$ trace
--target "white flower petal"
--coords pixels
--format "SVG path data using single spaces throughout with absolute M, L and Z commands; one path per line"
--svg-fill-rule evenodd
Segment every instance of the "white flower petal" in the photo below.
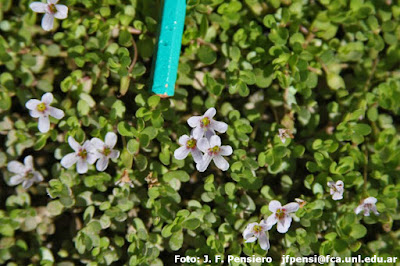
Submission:
M 57 4 L 59 0 L 47 0 L 48 4 Z
M 246 240 L 253 236 L 254 235 L 253 228 L 253 227 L 258 224 L 256 223 L 250 223 L 245 229 L 243 233 L 243 238 Z
M 279 220 L 277 226 L 277 231 L 281 233 L 286 233 L 288 230 L 290 226 L 292 221 L 292 217 L 291 216 L 287 216 L 284 218 Z
M 275 200 L 274 200 L 270 202 L 269 205 L 269 210 L 274 213 L 279 209 L 282 207 L 280 202 Z
M 22 182 L 22 187 L 25 189 L 27 189 L 33 185 L 34 181 L 35 180 L 29 179 L 26 180 Z
M 371 209 L 374 213 L 375 215 L 379 215 L 379 211 L 378 213 L 376 206 L 374 204 L 371 208 Z
M 30 110 L 29 112 L 31 116 L 31 117 L 38 118 L 44 115 L 43 114 L 43 113 L 36 110 Z
M 36 110 L 37 106 L 37 105 L 41 103 L 39 100 L 35 99 L 30 99 L 32 100 L 27 101 L 25 105 L 26 108 L 30 110 Z
M 50 105 L 52 103 L 53 99 L 53 94 L 49 92 L 46 93 L 42 96 L 41 101 L 47 105 Z
M 216 166 L 223 171 L 225 171 L 229 169 L 229 164 L 222 156 L 218 155 L 217 155 L 213 157 L 213 160 Z
M 332 199 L 335 200 L 339 200 L 343 199 L 343 197 L 342 193 L 336 192 L 334 193 L 333 194 Z
M 118 150 L 112 150 L 110 154 L 109 153 L 109 158 L 115 159 L 119 157 L 120 153 Z
M 98 138 L 92 138 L 90 141 L 96 150 L 103 150 L 105 145 L 105 143 L 101 140 Z
M 203 157 L 203 160 L 199 163 L 196 164 L 196 167 L 199 172 L 204 172 L 206 170 L 210 163 L 212 159 L 212 156 L 211 156 L 207 154 L 206 153 Z
M 205 113 L 203 116 L 203 117 L 207 117 L 210 118 L 210 119 L 214 117 L 216 113 L 216 109 L 212 107 L 213 108 L 209 108 Z
M 60 109 L 53 107 L 49 106 L 48 108 L 50 116 L 51 116 L 57 119 L 62 119 L 64 116 L 64 112 Z
M 344 182 L 340 180 L 336 182 L 336 186 L 339 187 L 344 187 Z
M 332 187 L 336 184 L 332 181 L 328 181 L 330 182 L 327 182 L 327 186 L 331 188 Z
M 39 118 L 38 123 L 38 127 L 39 131 L 43 133 L 47 133 L 49 131 L 50 127 L 50 121 L 48 116 L 42 116 L 40 117 Z
M 96 149 L 92 143 L 88 140 L 86 140 L 82 146 L 82 149 L 85 149 L 88 153 L 90 152 L 95 153 L 96 151 Z
M 26 170 L 25 166 L 21 163 L 17 161 L 12 161 L 8 163 L 7 166 L 8 171 L 13 173 L 22 175 L 23 177 L 25 174 Z
M 97 159 L 100 157 L 96 156 L 96 154 L 88 152 L 87 155 L 86 160 L 88 164 L 94 164 Z M 101 156 L 104 157 L 106 156 Z
M 228 127 L 228 125 L 226 123 L 213 120 L 211 120 L 211 128 L 212 128 L 216 131 L 220 133 L 225 133 L 227 131 Z
M 208 130 L 204 133 L 206 134 L 204 134 L 207 139 L 209 139 L 214 135 L 216 135 L 214 130 L 212 128 L 208 128 Z M 204 129 L 203 130 L 204 132 Z
M 179 148 L 174 151 L 174 157 L 178 160 L 182 160 L 186 158 L 190 151 L 190 149 L 188 149 L 184 146 L 183 146 Z
M 71 136 L 68 137 L 68 142 L 70 146 L 73 150 L 77 152 L 81 149 L 81 145 Z
M 268 227 L 270 228 L 275 224 L 279 221 L 278 220 L 275 215 L 276 214 L 271 214 L 267 219 L 267 221 L 266 222 Z
M 230 156 L 233 152 L 232 147 L 228 145 L 223 145 L 225 146 L 221 146 L 220 149 L 220 155 L 225 156 Z
M 260 246 L 263 250 L 268 250 L 270 247 L 269 240 L 267 236 L 267 235 L 268 234 L 263 232 L 258 239 Z
M 270 226 L 266 220 L 262 220 L 260 223 L 260 226 L 262 226 L 263 230 L 266 231 L 270 230 L 272 226 L 271 224 Z
M 103 171 L 107 168 L 109 160 L 108 162 L 108 158 L 104 157 L 103 157 L 99 159 L 96 164 L 96 169 L 99 171 Z
M 66 155 L 62 158 L 62 159 L 60 163 L 65 168 L 69 168 L 77 162 L 79 158 L 75 153 L 70 153 Z
M 199 116 L 194 116 L 190 118 L 187 121 L 188 125 L 193 128 L 201 126 L 200 125 L 200 119 L 203 117 Z
M 43 16 L 41 24 L 42 28 L 46 31 L 49 31 L 53 29 L 54 23 L 54 15 L 52 14 L 47 13 Z
M 300 205 L 298 203 L 292 202 L 294 203 L 290 203 L 283 206 L 282 208 L 286 210 L 286 213 L 291 213 L 296 212 L 299 208 Z
M 30 154 L 28 157 L 27 155 L 24 159 L 24 164 L 26 168 L 26 169 L 30 169 L 32 170 L 34 169 L 33 162 L 33 158 Z
M 43 176 L 42 175 L 42 174 L 37 171 L 34 171 L 33 174 L 34 177 L 33 178 L 35 182 L 40 182 L 44 180 Z
M 221 140 L 219 136 L 215 135 L 211 137 L 210 140 L 210 147 L 214 147 L 216 146 L 220 147 L 221 145 Z
M 68 7 L 64 5 L 56 5 L 57 12 L 54 14 L 55 18 L 59 19 L 63 19 L 67 18 L 68 14 Z
M 77 171 L 79 174 L 83 174 L 87 172 L 88 170 L 88 165 L 86 161 L 87 160 L 84 160 L 80 158 L 81 159 L 78 159 L 76 166 Z
M 180 145 L 185 145 L 185 147 L 187 142 L 190 138 L 190 137 L 186 135 L 182 135 L 179 139 L 178 142 Z
M 363 205 L 361 204 L 362 205 L 358 205 L 355 210 L 355 213 L 358 214 L 363 210 Z
M 199 149 L 195 148 L 195 149 L 190 150 L 193 158 L 196 163 L 200 163 L 202 161 L 203 155 Z
M 13 185 L 17 185 L 23 182 L 24 180 L 24 176 L 22 175 L 15 175 L 11 177 L 9 181 L 9 184 L 15 186 Z
M 201 139 L 197 141 L 197 145 L 198 149 L 200 149 L 202 152 L 207 153 L 209 148 L 210 148 L 210 146 L 208 140 L 205 138 L 201 138 Z
M 204 133 L 204 129 L 199 126 L 200 127 L 196 127 L 192 132 L 193 137 L 198 140 L 203 137 Z
M 245 242 L 246 243 L 251 243 L 256 241 L 257 239 L 257 237 L 252 237 L 248 238 Z
M 117 135 L 113 132 L 108 132 L 105 137 L 105 143 L 108 147 L 112 149 L 116 144 L 118 139 Z
M 363 202 L 365 204 L 376 204 L 377 200 L 375 197 L 370 197 L 366 198 Z
M 44 3 L 38 2 L 32 2 L 29 6 L 34 12 L 40 13 L 44 13 L 46 12 L 46 8 L 48 6 Z

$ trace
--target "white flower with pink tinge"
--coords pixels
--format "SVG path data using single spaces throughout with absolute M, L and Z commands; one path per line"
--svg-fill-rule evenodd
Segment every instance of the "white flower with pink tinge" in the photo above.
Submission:
M 50 106 L 53 100 L 53 93 L 45 93 L 42 97 L 40 101 L 36 99 L 32 99 L 28 101 L 25 105 L 30 111 L 30 115 L 35 118 L 39 118 L 38 121 L 38 128 L 40 132 L 45 133 L 49 131 L 50 127 L 50 122 L 49 115 L 57 119 L 62 119 L 64 116 L 64 112 L 57 108 Z
M 336 182 L 331 181 L 327 183 L 328 187 L 330 187 L 330 194 L 332 195 L 332 199 L 335 200 L 339 200 L 343 199 L 344 188 L 344 184 L 343 181 L 340 180 L 335 183 Z
M 243 238 L 246 240 L 245 243 L 250 243 L 254 242 L 258 239 L 260 246 L 263 250 L 268 250 L 270 247 L 270 245 L 267 231 L 271 229 L 271 226 L 268 226 L 267 221 L 263 220 L 259 223 L 254 222 L 247 225 L 247 226 L 243 233 Z
M 209 142 L 206 138 L 199 139 L 198 143 L 198 147 L 204 154 L 201 162 L 197 163 L 196 167 L 199 172 L 203 172 L 207 169 L 212 159 L 216 166 L 223 171 L 229 170 L 229 163 L 221 156 L 227 156 L 231 155 L 233 151 L 231 147 L 227 145 L 225 146 L 221 146 L 221 140 L 219 136 L 215 135 L 210 138 Z
M 359 206 L 355 209 L 355 213 L 358 214 L 362 211 L 364 216 L 370 216 L 370 212 L 372 211 L 375 215 L 379 215 L 379 213 L 375 204 L 376 204 L 377 200 L 375 197 L 369 197 L 365 199 L 364 199 Z
M 7 168 L 7 170 L 17 175 L 12 176 L 9 181 L 10 185 L 17 185 L 21 183 L 22 183 L 22 188 L 27 189 L 31 186 L 36 182 L 40 182 L 43 181 L 43 176 L 37 171 L 35 171 L 33 164 L 33 157 L 29 155 L 29 156 L 25 157 L 24 160 L 24 164 L 21 163 L 17 161 L 12 161 L 8 163 Z
M 42 19 L 41 25 L 42 27 L 45 31 L 49 31 L 53 29 L 54 23 L 54 18 L 60 19 L 64 19 L 67 18 L 68 14 L 68 7 L 64 5 L 61 5 L 57 4 L 59 0 L 47 0 L 47 3 L 37 2 L 32 2 L 29 6 L 34 12 L 39 13 L 45 13 L 45 14 Z
M 63 167 L 69 168 L 76 163 L 76 168 L 78 173 L 81 174 L 88 172 L 88 164 L 92 165 L 99 158 L 95 154 L 96 150 L 92 143 L 87 139 L 82 146 L 71 136 L 67 139 L 70 146 L 74 151 L 73 153 L 70 153 L 64 156 L 60 162 Z
M 204 135 L 208 138 L 209 138 L 213 135 L 215 135 L 215 131 L 216 131 L 220 133 L 224 133 L 227 131 L 228 127 L 227 123 L 217 121 L 213 119 L 216 113 L 216 109 L 214 108 L 209 108 L 205 113 L 203 116 L 194 116 L 188 119 L 188 123 L 190 127 L 194 128 L 192 134 L 195 139 L 199 139 L 203 137 Z
M 178 160 L 182 160 L 186 158 L 187 157 L 189 153 L 191 153 L 193 158 L 196 163 L 200 163 L 202 161 L 202 157 L 203 155 L 197 146 L 197 140 L 192 136 L 191 136 L 184 135 L 180 137 L 178 141 L 180 145 L 182 145 L 183 146 L 177 149 L 176 149 L 174 153 L 174 157 Z
M 98 138 L 93 138 L 90 140 L 95 149 L 95 153 L 97 158 L 99 158 L 99 159 L 96 164 L 96 169 L 99 171 L 103 171 L 108 167 L 109 159 L 115 159 L 119 157 L 120 153 L 118 150 L 113 149 L 117 142 L 117 135 L 113 132 L 108 132 L 105 137 L 105 141 L 104 142 Z
M 287 138 L 292 138 L 292 136 L 289 130 L 287 129 L 280 128 L 279 130 L 278 128 L 278 136 L 282 142 L 283 143 L 285 143 Z
M 278 232 L 282 233 L 286 233 L 288 230 L 291 224 L 292 220 L 290 213 L 292 213 L 296 212 L 299 208 L 299 204 L 297 203 L 290 203 L 283 206 L 280 205 L 282 204 L 278 201 L 274 200 L 269 203 L 269 209 L 272 213 L 267 219 L 267 224 L 272 227 L 273 225 L 277 223 L 277 228 Z

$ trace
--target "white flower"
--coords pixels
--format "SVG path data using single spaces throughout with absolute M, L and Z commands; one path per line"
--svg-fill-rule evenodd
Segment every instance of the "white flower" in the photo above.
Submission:
M 45 14 L 42 19 L 41 25 L 42 27 L 45 31 L 49 31 L 53 29 L 54 19 L 55 18 L 59 19 L 63 19 L 67 18 L 68 12 L 68 7 L 64 5 L 59 5 L 57 4 L 58 0 L 47 0 L 47 3 L 37 2 L 32 2 L 29 6 L 34 12 L 39 13 L 45 13 Z
M 379 215 L 379 211 L 378 213 L 375 203 L 376 205 L 377 199 L 374 197 L 369 197 L 365 199 L 364 199 L 359 206 L 355 209 L 355 213 L 358 214 L 362 211 L 364 216 L 369 216 L 371 210 L 375 215 Z
M 113 132 L 108 132 L 105 137 L 105 142 L 97 138 L 93 138 L 92 137 L 91 142 L 95 149 L 96 157 L 100 158 L 99 159 L 96 164 L 96 169 L 99 171 L 104 171 L 108 166 L 109 159 L 114 159 L 119 157 L 120 153 L 118 150 L 113 149 L 117 142 L 117 135 Z
M 223 171 L 226 171 L 229 167 L 229 163 L 221 156 L 228 156 L 232 154 L 232 150 L 231 146 L 225 145 L 227 146 L 221 146 L 221 140 L 219 136 L 215 135 L 211 137 L 209 142 L 206 138 L 200 139 L 197 144 L 200 150 L 205 153 L 203 156 L 202 161 L 196 164 L 197 171 L 203 172 L 205 171 L 212 160 L 213 160 L 216 166 Z
M 37 171 L 35 171 L 33 164 L 33 157 L 29 155 L 29 156 L 25 157 L 24 160 L 24 164 L 21 163 L 17 161 L 12 161 L 8 163 L 7 167 L 8 171 L 17 174 L 13 176 L 10 179 L 9 183 L 12 185 L 17 185 L 21 183 L 24 189 L 28 189 L 31 186 L 36 182 L 40 182 L 43 181 L 43 176 Z
M 259 223 L 254 222 L 247 225 L 247 226 L 243 233 L 243 237 L 246 241 L 244 242 L 249 243 L 255 242 L 258 238 L 260 246 L 264 250 L 268 250 L 270 247 L 270 245 L 268 237 L 268 233 L 267 231 L 271 229 L 271 226 L 268 226 L 265 220 L 263 220 Z
M 288 129 L 282 129 L 281 127 L 278 131 L 278 136 L 282 142 L 283 143 L 285 143 L 287 138 L 293 138 L 293 136 L 289 131 Z
M 192 154 L 193 158 L 196 163 L 200 163 L 202 160 L 203 155 L 197 146 L 197 140 L 192 136 L 190 136 L 184 135 L 180 137 L 178 141 L 180 145 L 182 145 L 183 146 L 175 150 L 174 155 L 174 156 L 177 160 L 181 160 L 185 159 L 188 155 L 190 153 Z
M 277 228 L 278 232 L 282 233 L 286 233 L 288 230 L 290 226 L 292 221 L 292 216 L 291 218 L 290 213 L 292 213 L 296 212 L 299 208 L 299 204 L 294 202 L 281 206 L 281 202 L 274 200 L 269 203 L 269 209 L 272 213 L 267 219 L 267 224 L 272 227 L 274 224 L 278 223 Z
M 86 140 L 82 146 L 71 136 L 67 139 L 70 146 L 75 152 L 67 154 L 63 157 L 61 161 L 61 165 L 66 168 L 69 168 L 76 163 L 76 168 L 78 173 L 81 174 L 88 172 L 88 164 L 93 164 L 97 159 L 95 154 L 96 150 L 90 141 Z
M 53 100 L 53 93 L 46 93 L 42 96 L 41 101 L 36 99 L 32 99 L 28 101 L 25 105 L 30 111 L 30 115 L 35 118 L 39 118 L 38 127 L 40 132 L 45 133 L 49 131 L 50 126 L 50 122 L 49 115 L 57 119 L 62 119 L 64 116 L 64 112 L 57 108 L 50 106 L 50 105 Z
M 193 133 L 194 138 L 198 140 L 198 139 L 202 138 L 205 134 L 207 138 L 209 138 L 213 135 L 215 135 L 215 131 L 222 133 L 226 132 L 228 128 L 227 124 L 223 122 L 219 122 L 212 119 L 215 115 L 216 114 L 216 110 L 215 108 L 211 108 L 207 110 L 203 116 L 194 116 L 188 119 L 188 123 L 190 127 L 194 128 Z
M 335 183 L 336 182 L 331 181 L 327 183 L 328 187 L 330 187 L 330 194 L 332 195 L 332 199 L 335 200 L 339 200 L 343 199 L 344 185 L 343 181 L 340 180 Z

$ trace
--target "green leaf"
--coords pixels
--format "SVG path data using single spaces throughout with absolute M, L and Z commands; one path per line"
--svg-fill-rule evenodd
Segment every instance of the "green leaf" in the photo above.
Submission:
M 170 181 L 174 178 L 175 178 L 183 182 L 185 182 L 189 181 L 190 177 L 189 174 L 184 171 L 180 170 L 176 171 L 172 171 L 168 172 L 163 175 L 163 179 L 165 182 L 169 182 Z
M 350 236 L 351 236 L 356 239 L 362 238 L 363 237 L 367 234 L 367 230 L 366 227 L 360 224 L 353 224 L 351 228 L 351 231 Z
M 216 52 L 210 47 L 206 45 L 204 45 L 200 47 L 197 54 L 201 62 L 207 65 L 211 65 L 211 64 L 215 63 L 216 59 L 217 59 L 216 54 Z
M 187 220 L 183 223 L 183 227 L 187 229 L 194 230 L 200 226 L 201 221 L 199 219 L 195 218 L 192 218 Z
M 331 89 L 336 90 L 343 88 L 345 88 L 345 84 L 343 79 L 340 75 L 333 73 L 328 73 L 327 77 L 327 81 L 328 85 Z
M 176 251 L 180 249 L 182 247 L 183 243 L 183 235 L 182 231 L 178 231 L 178 232 L 173 233 L 169 241 L 169 245 L 171 249 L 171 250 Z

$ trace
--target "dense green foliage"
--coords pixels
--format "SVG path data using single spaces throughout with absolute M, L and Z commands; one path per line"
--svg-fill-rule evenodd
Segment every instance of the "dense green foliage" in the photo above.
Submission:
M 40 26 L 41 15 L 31 11 L 27 0 L 0 0 L 0 167 L 3 176 L 0 181 L 0 264 L 18 265 L 59 263 L 101 265 L 162 265 L 173 265 L 174 254 L 197 256 L 210 255 L 271 256 L 277 265 L 283 254 L 302 256 L 315 254 L 381 256 L 400 255 L 400 137 L 399 133 L 400 97 L 400 2 L 396 0 L 189 0 L 175 97 L 163 99 L 149 93 L 149 80 L 159 18 L 160 0 L 61 0 L 69 9 L 67 20 L 57 20 L 53 32 L 44 32 Z M 209 107 L 217 107 L 217 120 L 226 122 L 230 128 L 221 137 L 224 144 L 232 146 L 235 153 L 229 157 L 230 169 L 224 173 L 212 164 L 205 173 L 198 173 L 190 156 L 183 161 L 173 158 L 179 136 L 191 133 L 186 121 L 190 116 L 203 114 Z M 121 153 L 119 159 L 111 163 L 105 172 L 98 172 L 93 165 L 86 174 L 79 175 L 74 167 L 65 170 L 60 164 L 61 157 L 72 151 L 66 140 L 72 136 L 79 142 L 95 137 L 102 139 L 110 130 L 118 134 L 117 148 Z M 257 243 L 244 243 L 242 233 L 248 223 L 257 222 L 269 215 L 268 204 L 273 199 L 285 204 L 299 197 L 307 202 L 298 212 L 287 234 L 279 234 L 274 227 L 269 233 L 271 247 L 267 254 Z M 65 111 L 65 117 L 59 121 L 52 118 L 51 130 L 45 134 L 38 131 L 37 119 L 31 117 L 25 103 L 32 98 L 39 99 L 46 92 L 52 92 L 55 99 L 52 105 Z M 20 186 L 9 186 L 10 174 L 6 165 L 13 160 L 22 161 L 28 155 L 33 155 L 35 167 L 45 179 L 26 190 Z M 361 200 L 369 196 L 376 197 L 379 216 L 355 215 L 354 210 Z M 326 182 L 343 180 L 345 189 L 343 200 L 333 201 Z M 278 128 L 287 128 L 294 135 L 283 143 L 278 136 Z M 114 185 L 117 180 L 128 175 L 135 187 Z

